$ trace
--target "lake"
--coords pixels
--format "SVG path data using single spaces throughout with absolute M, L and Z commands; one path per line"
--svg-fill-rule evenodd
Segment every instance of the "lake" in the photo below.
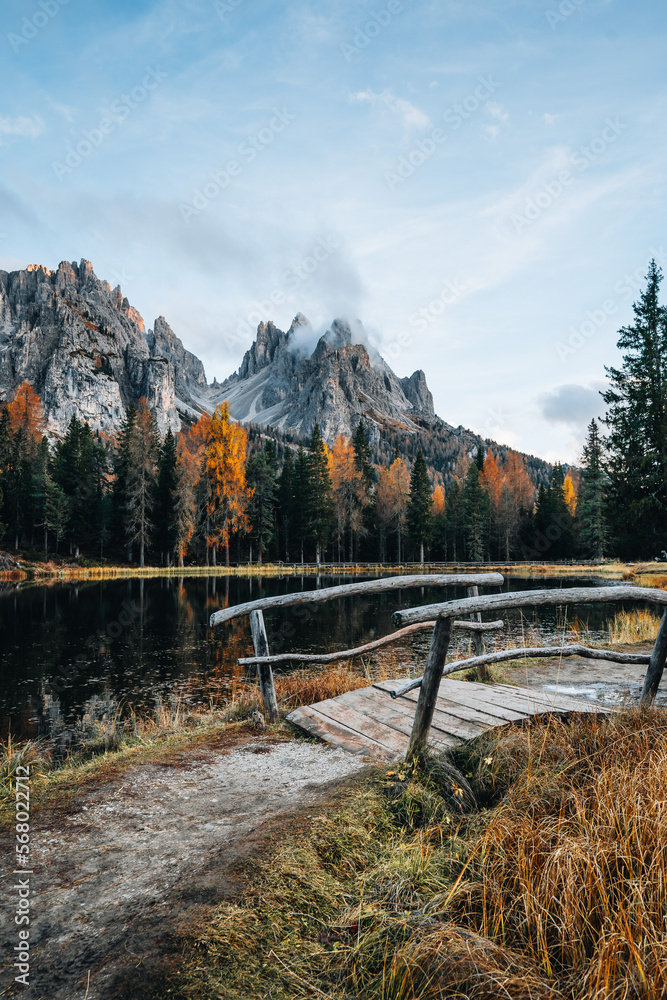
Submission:
M 224 704 L 247 679 L 235 660 L 252 652 L 247 618 L 211 629 L 206 624 L 213 610 L 255 599 L 317 587 L 316 576 L 274 578 L 222 576 L 157 578 L 58 583 L 42 586 L 0 584 L 0 729 L 2 737 L 35 737 L 71 727 L 78 722 L 133 709 L 138 713 L 153 712 L 157 700 L 179 697 L 192 704 Z M 277 610 L 265 614 L 271 651 L 327 652 L 353 647 L 393 631 L 391 616 L 396 609 L 465 596 L 465 589 L 434 587 Z M 573 639 L 572 626 L 588 629 L 590 639 L 603 639 L 607 623 L 621 605 L 503 613 L 509 628 L 488 641 L 489 648 L 504 648 L 509 641 L 539 644 Z M 381 654 L 388 670 L 401 673 L 421 668 L 430 638 L 426 633 Z M 613 580 L 506 577 L 505 591 L 559 587 L 613 585 Z M 321 587 L 371 578 L 319 576 Z M 455 648 L 464 656 L 469 647 L 469 636 L 457 632 Z

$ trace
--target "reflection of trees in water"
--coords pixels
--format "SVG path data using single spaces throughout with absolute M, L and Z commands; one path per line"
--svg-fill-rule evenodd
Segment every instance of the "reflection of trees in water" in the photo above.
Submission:
M 48 727 L 57 700 L 59 716 L 67 727 L 93 710 L 96 698 L 113 697 L 116 707 L 132 705 L 137 712 L 152 714 L 157 698 L 180 688 L 189 700 L 217 704 L 233 696 L 244 680 L 236 659 L 253 652 L 247 617 L 210 629 L 207 622 L 212 611 L 253 599 L 317 588 L 317 577 L 248 578 L 222 577 L 140 579 L 68 583 L 0 592 L 0 726 L 3 735 L 37 736 L 41 727 Z M 353 598 L 266 611 L 265 618 L 271 652 L 325 652 L 352 647 L 393 631 L 391 616 L 398 608 L 466 596 L 463 590 L 428 588 L 421 590 L 397 591 L 371 598 Z M 430 638 L 425 634 L 375 655 L 372 661 L 391 672 L 402 666 L 405 672 L 422 668 Z M 488 640 L 491 647 L 507 645 L 509 633 L 513 642 L 530 628 L 539 628 L 545 640 L 566 623 L 542 615 L 527 623 L 511 619 L 511 629 Z M 508 581 L 510 589 L 556 586 L 559 580 Z M 455 634 L 453 655 L 466 656 L 469 646 L 469 635 Z M 616 605 L 586 616 L 592 629 L 601 628 L 600 614 L 613 615 Z M 321 588 L 352 582 L 352 578 L 320 577 Z M 567 580 L 567 586 L 596 582 Z

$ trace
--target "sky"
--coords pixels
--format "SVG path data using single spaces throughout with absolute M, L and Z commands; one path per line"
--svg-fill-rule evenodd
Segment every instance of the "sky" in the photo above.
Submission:
M 664 2 L 608 0 L 391 0 L 284 3 L 274 0 L 3 0 L 0 31 L 0 268 L 8 270 L 86 258 L 100 277 L 121 288 L 149 326 L 162 314 L 188 349 L 203 359 L 209 381 L 222 380 L 238 367 L 261 319 L 285 329 L 299 310 L 318 328 L 338 316 L 363 322 L 368 338 L 401 377 L 423 368 L 441 418 L 548 460 L 577 461 L 589 419 L 604 413 L 605 365 L 618 365 L 617 330 L 629 321 L 651 256 L 667 266 L 664 184 L 667 165 L 666 20 Z

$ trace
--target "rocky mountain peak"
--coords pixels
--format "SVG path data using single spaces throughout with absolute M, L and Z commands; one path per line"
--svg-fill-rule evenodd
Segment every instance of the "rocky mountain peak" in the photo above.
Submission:
M 293 433 L 310 434 L 315 424 L 319 422 L 323 435 L 331 444 L 339 434 L 351 435 L 360 418 L 364 418 L 372 433 L 379 433 L 381 426 L 388 422 L 411 431 L 422 421 L 434 421 L 433 401 L 423 372 L 418 371 L 408 378 L 399 379 L 375 351 L 371 355 L 362 325 L 337 318 L 319 337 L 302 314 L 298 314 L 285 334 L 271 322 L 259 324 L 256 339 L 247 352 L 237 373 L 209 393 L 209 406 L 227 399 L 234 419 L 271 425 Z
M 54 271 L 36 264 L 15 272 L 0 271 L 0 400 L 9 400 L 22 380 L 29 381 L 39 393 L 45 411 L 48 433 L 55 437 L 63 435 L 72 415 L 89 422 L 93 429 L 115 434 L 130 401 L 145 395 L 154 410 L 160 430 L 181 428 L 180 408 L 185 413 L 193 404 L 192 392 L 207 386 L 201 362 L 186 350 L 161 316 L 155 323 L 155 329 L 146 333 L 143 318 L 122 294 L 120 287 L 112 289 L 109 283 L 98 279 L 90 262 L 82 259 L 80 263 L 64 261 Z

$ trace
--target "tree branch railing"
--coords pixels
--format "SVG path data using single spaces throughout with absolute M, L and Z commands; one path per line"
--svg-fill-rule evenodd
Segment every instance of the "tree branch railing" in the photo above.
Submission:
M 598 658 L 599 654 L 617 662 L 649 662 L 643 684 L 640 705 L 647 708 L 654 702 L 667 659 L 667 593 L 656 589 L 622 585 L 615 587 L 577 588 L 529 591 L 480 596 L 394 612 L 393 621 L 396 626 L 408 626 L 437 617 L 423 677 L 406 683 L 394 692 L 396 696 L 419 685 L 420 691 L 408 751 L 408 759 L 419 756 L 425 748 L 436 705 L 440 681 L 443 676 L 480 663 L 499 662 L 526 656 L 573 655 L 577 651 L 579 655 Z M 665 607 L 652 654 L 646 659 L 643 654 L 608 653 L 573 644 L 565 647 L 543 647 L 509 650 L 445 664 L 454 619 L 459 615 L 531 607 L 609 603 L 639 601 L 657 604 Z
M 505 581 L 501 573 L 484 573 L 411 575 L 386 578 L 260 599 L 217 611 L 211 614 L 209 622 L 211 627 L 245 616 L 249 616 L 255 657 L 239 659 L 239 663 L 256 664 L 266 714 L 270 722 L 278 722 L 279 716 L 271 664 L 290 660 L 304 662 L 333 662 L 332 658 L 345 659 L 379 646 L 388 644 L 417 629 L 407 628 L 363 647 L 334 654 L 282 654 L 276 657 L 270 656 L 263 616 L 264 610 L 316 603 L 352 596 L 382 593 L 416 587 L 451 586 L 501 586 Z M 467 621 L 458 624 L 474 633 L 502 626 L 502 622 L 489 623 L 481 629 L 475 627 L 478 623 Z M 432 621 L 423 620 L 417 624 L 425 628 L 434 626 Z

